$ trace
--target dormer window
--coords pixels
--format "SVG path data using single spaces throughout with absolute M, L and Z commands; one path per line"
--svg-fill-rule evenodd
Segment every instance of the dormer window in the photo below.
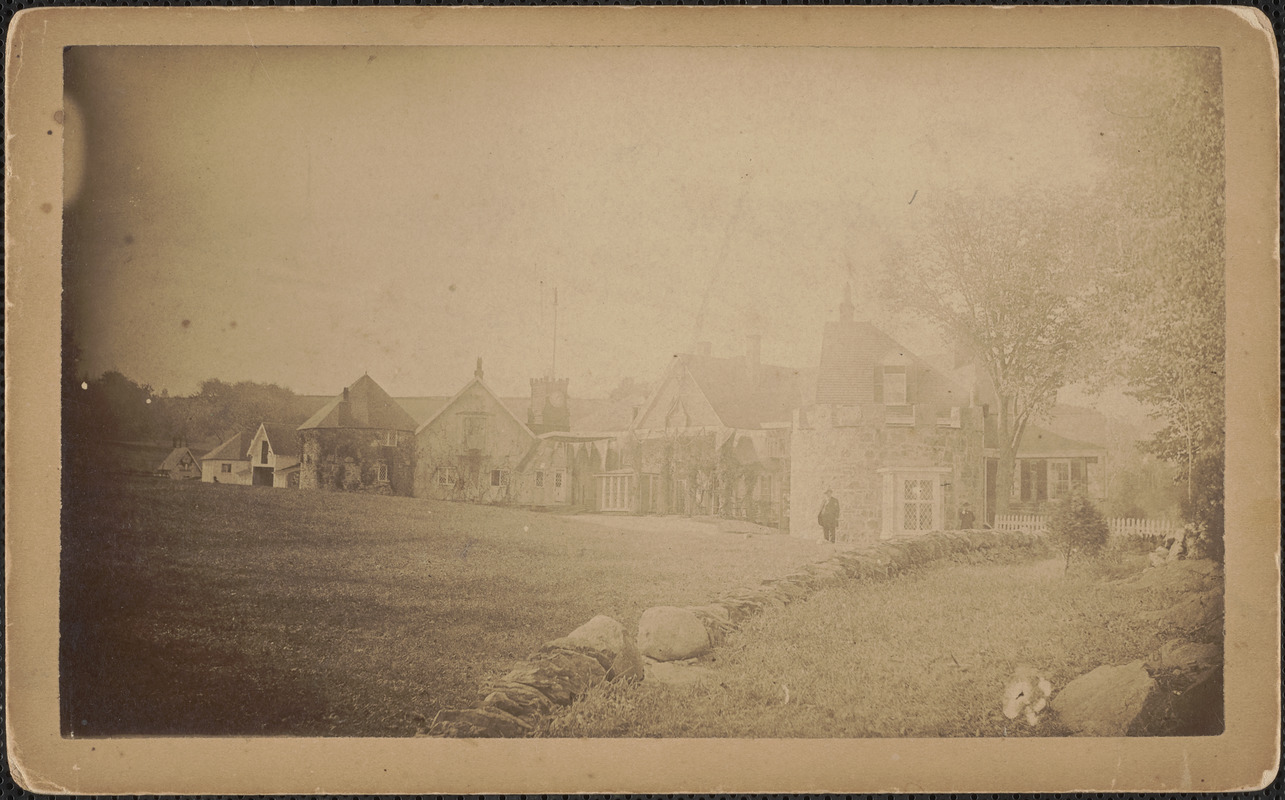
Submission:
M 885 366 L 883 370 L 883 400 L 885 405 L 894 406 L 904 406 L 908 404 L 908 391 L 907 372 L 905 366 Z
M 261 442 L 261 463 L 266 464 L 268 463 L 269 447 L 269 443 L 266 439 Z

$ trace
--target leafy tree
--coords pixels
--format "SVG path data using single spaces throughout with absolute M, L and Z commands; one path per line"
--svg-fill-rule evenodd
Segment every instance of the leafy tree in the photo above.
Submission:
M 1095 291 L 1091 264 L 1081 258 L 1075 232 L 1086 223 L 1087 208 L 1073 200 L 1048 198 L 1036 190 L 1015 197 L 963 198 L 946 204 L 937 229 L 915 252 L 896 256 L 884 283 L 884 292 L 896 305 L 929 321 L 977 358 L 994 392 L 999 454 L 996 493 L 998 513 L 1007 512 L 1016 454 L 1029 421 L 1052 407 L 1058 390 L 1076 375 L 1078 361 L 1089 347 L 1087 316 Z
M 1055 504 L 1048 526 L 1049 537 L 1056 548 L 1064 555 L 1068 572 L 1073 557 L 1092 558 L 1099 554 L 1107 544 L 1110 534 L 1109 527 L 1104 517 L 1081 490 L 1077 489 Z
M 1221 463 L 1224 440 L 1225 291 L 1224 284 L 1225 231 L 1223 109 L 1220 56 L 1216 49 L 1140 50 L 1137 69 L 1106 75 L 1090 83 L 1086 107 L 1101 111 L 1103 156 L 1112 169 L 1100 195 L 1113 203 L 1102 227 L 1105 256 L 1113 271 L 1103 299 L 1115 307 L 1108 323 L 1121 329 L 1120 346 L 1108 364 L 1110 377 L 1123 377 L 1132 395 L 1150 407 L 1153 418 L 1165 423 L 1143 449 L 1174 464 L 1185 489 L 1185 508 L 1194 510 L 1198 493 L 1221 493 L 1222 475 L 1196 469 L 1207 454 Z

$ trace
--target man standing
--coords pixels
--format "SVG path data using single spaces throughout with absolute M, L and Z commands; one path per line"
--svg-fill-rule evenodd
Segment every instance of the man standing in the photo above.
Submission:
M 965 501 L 962 505 L 960 513 L 960 530 L 972 530 L 975 526 L 975 516 L 972 510 L 969 502 Z
M 829 543 L 836 543 L 836 532 L 840 515 L 840 507 L 831 490 L 827 489 L 825 493 L 825 499 L 818 515 L 818 522 L 823 529 L 825 541 Z

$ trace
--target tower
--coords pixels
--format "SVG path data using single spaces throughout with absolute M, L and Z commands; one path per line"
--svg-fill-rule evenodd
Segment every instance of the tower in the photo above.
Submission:
M 531 379 L 531 402 L 528 412 L 528 426 L 536 435 L 553 431 L 570 431 L 570 420 L 567 390 L 568 378 L 557 379 L 549 377 Z

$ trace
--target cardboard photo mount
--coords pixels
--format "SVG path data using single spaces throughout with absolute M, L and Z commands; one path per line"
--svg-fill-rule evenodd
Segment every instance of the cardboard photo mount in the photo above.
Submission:
M 9 31 L 6 77 L 6 478 L 7 740 L 14 779 L 33 792 L 115 794 L 719 792 L 892 792 L 1195 791 L 1253 789 L 1272 782 L 1280 750 L 1278 101 L 1276 52 L 1270 24 L 1258 10 L 1226 7 L 794 8 L 645 8 L 43 9 L 20 12 Z M 545 740 L 150 738 L 68 739 L 60 735 L 58 718 L 59 424 L 63 49 L 69 46 L 126 45 L 676 46 L 932 47 L 1217 47 L 1221 50 L 1226 118 L 1227 434 L 1226 731 L 1222 736 L 1165 739 Z

